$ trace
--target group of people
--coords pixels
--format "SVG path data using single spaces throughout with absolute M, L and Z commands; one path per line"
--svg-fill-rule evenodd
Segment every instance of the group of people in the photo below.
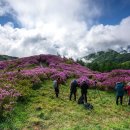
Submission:
M 73 95 L 74 97 L 75 102 L 76 100 L 77 87 L 79 86 L 79 85 L 77 81 L 77 80 L 74 79 L 71 83 L 70 86 L 70 91 L 69 100 L 73 99 L 72 98 Z M 89 84 L 85 81 L 83 81 L 80 87 L 81 89 L 81 96 L 83 99 L 84 104 L 87 103 L 87 89 L 89 88 Z M 53 81 L 53 85 L 55 92 L 56 97 L 58 98 L 59 94 L 59 88 L 60 82 L 60 78 L 56 78 L 58 79 Z
M 84 105 L 86 102 L 87 104 L 87 89 L 89 88 L 89 84 L 85 81 L 84 80 L 81 84 L 80 89 L 81 87 L 81 95 L 79 99 L 83 100 Z M 76 102 L 76 98 L 77 88 L 79 85 L 77 81 L 75 80 L 73 80 L 70 85 L 70 95 L 69 99 L 71 100 L 73 94 L 74 95 L 74 99 Z M 80 101 L 79 100 L 79 102 L 80 102 Z M 81 100 L 81 102 L 82 102 L 82 101 Z
M 116 104 L 118 105 L 119 100 L 120 98 L 120 102 L 121 106 L 123 102 L 123 97 L 125 93 L 125 91 L 126 91 L 129 97 L 128 104 L 129 106 L 130 104 L 130 81 L 125 87 L 124 84 L 121 82 L 117 82 L 115 87 L 116 93 Z M 74 79 L 70 84 L 70 91 L 69 100 L 73 99 L 72 98 L 73 95 L 74 97 L 75 102 L 76 100 L 77 87 L 79 86 L 79 85 L 77 81 L 77 80 Z M 83 81 L 80 86 L 81 90 L 81 97 L 79 98 L 82 98 L 85 105 L 86 102 L 87 104 L 87 89 L 89 88 L 89 84 L 85 81 Z M 53 85 L 55 92 L 56 97 L 58 98 L 59 94 L 59 86 L 61 82 L 60 83 L 60 78 L 56 78 L 58 79 L 53 81 Z M 95 80 L 95 85 L 96 87 L 96 83 L 97 83 Z

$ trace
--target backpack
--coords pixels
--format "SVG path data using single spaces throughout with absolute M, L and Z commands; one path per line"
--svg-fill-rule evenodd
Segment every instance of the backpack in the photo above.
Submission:
M 85 97 L 81 96 L 80 97 L 78 100 L 78 104 L 84 104 L 84 98 Z
M 88 83 L 84 82 L 81 84 L 81 90 L 85 92 L 85 90 L 86 92 L 89 87 Z
M 93 105 L 92 105 L 89 103 L 84 104 L 84 100 L 83 102 L 84 98 L 82 95 L 78 100 L 78 104 L 83 104 L 84 108 L 89 110 L 93 109 Z
M 76 91 L 78 84 L 76 80 L 74 80 L 71 82 L 70 89 L 73 93 L 74 92 Z
M 57 88 L 57 81 L 55 79 L 53 82 L 53 87 L 54 89 Z
M 123 83 L 117 83 L 115 88 L 117 92 L 117 96 L 123 96 L 124 94 L 124 88 L 122 87 L 124 87 Z
M 84 108 L 89 110 L 93 109 L 93 105 L 89 104 L 91 103 L 86 103 L 85 105 L 84 103 Z

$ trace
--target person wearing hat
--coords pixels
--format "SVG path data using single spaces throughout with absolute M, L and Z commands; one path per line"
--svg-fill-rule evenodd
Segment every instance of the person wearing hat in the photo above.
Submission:
M 127 92 L 129 97 L 128 104 L 129 106 L 130 104 L 130 82 L 128 82 L 127 87 L 126 85 L 125 89 Z
M 118 106 L 118 101 L 120 98 L 120 104 L 122 105 L 124 93 L 124 84 L 121 82 L 117 82 L 115 87 L 116 93 L 116 103 Z
M 78 84 L 76 80 L 73 80 L 70 85 L 70 96 L 69 98 L 71 101 L 72 95 L 74 95 L 74 99 L 76 102 L 76 95 Z

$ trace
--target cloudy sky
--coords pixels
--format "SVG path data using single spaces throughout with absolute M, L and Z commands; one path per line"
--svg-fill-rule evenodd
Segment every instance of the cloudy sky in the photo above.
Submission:
M 118 50 L 122 47 L 125 48 L 130 44 L 130 0 L 0 0 L 0 54 L 3 54 L 20 57 L 33 55 L 38 54 L 58 54 L 63 55 L 69 57 L 77 58 L 82 57 L 96 51 L 111 49 Z

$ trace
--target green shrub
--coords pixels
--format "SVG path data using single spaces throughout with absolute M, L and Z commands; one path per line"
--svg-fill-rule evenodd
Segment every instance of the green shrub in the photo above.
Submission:
M 32 90 L 31 92 L 32 88 L 31 90 L 32 84 L 30 81 L 31 80 L 25 79 L 21 79 L 23 80 L 18 80 L 16 81 L 16 85 L 15 85 L 17 89 L 21 94 L 21 95 L 18 99 L 17 101 L 23 103 L 27 103 L 29 100 L 29 98 L 32 94 Z
M 42 87 L 42 84 L 38 82 L 34 83 L 33 82 L 32 89 L 35 90 L 36 90 Z

